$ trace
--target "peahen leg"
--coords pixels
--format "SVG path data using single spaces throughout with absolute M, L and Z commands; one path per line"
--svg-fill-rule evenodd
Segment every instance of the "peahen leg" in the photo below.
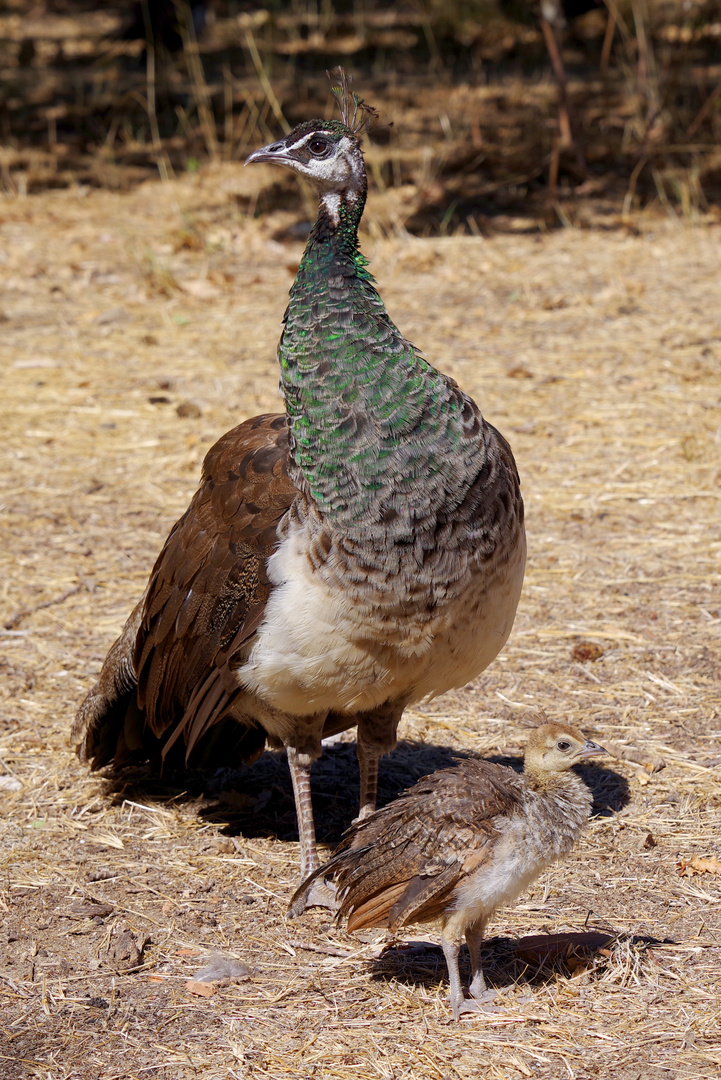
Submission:
M 378 771 L 380 754 L 373 748 L 364 743 L 359 736 L 357 747 L 357 754 L 359 766 L 360 782 L 360 790 L 359 809 L 356 821 L 361 821 L 376 809 L 377 801 Z
M 397 740 L 397 729 L 405 703 L 391 702 L 371 712 L 360 714 L 357 723 L 357 753 L 360 777 L 360 789 L 359 810 L 356 821 L 364 819 L 377 808 L 378 766 L 380 757 L 390 752 L 395 747 Z
M 317 847 L 311 796 L 310 775 L 312 759 L 308 754 L 304 754 L 289 746 L 287 750 L 287 754 L 293 787 L 300 843 L 301 882 L 305 880 L 320 864 Z M 315 881 L 305 897 L 305 901 L 301 910 L 311 906 L 320 906 L 336 910 L 338 906 L 334 888 L 326 884 L 322 877 Z
M 287 746 L 287 755 L 293 788 L 300 844 L 300 862 L 301 878 L 304 879 L 319 866 L 320 862 L 317 850 L 311 794 L 310 780 L 311 760 L 309 755 L 298 752 L 295 748 Z

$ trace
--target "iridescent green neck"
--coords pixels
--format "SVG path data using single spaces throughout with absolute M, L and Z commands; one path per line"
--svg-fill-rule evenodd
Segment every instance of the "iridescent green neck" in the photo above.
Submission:
M 429 494 L 436 486 L 447 487 L 442 475 L 455 468 L 468 400 L 452 382 L 427 363 L 391 322 L 358 247 L 357 233 L 365 192 L 354 203 L 341 199 L 335 215 L 323 201 L 291 290 L 285 328 L 279 346 L 281 384 L 290 421 L 291 451 L 299 486 L 304 486 L 323 515 L 348 534 L 387 531 L 391 520 L 400 537 L 414 534 L 415 511 L 407 495 L 420 480 Z

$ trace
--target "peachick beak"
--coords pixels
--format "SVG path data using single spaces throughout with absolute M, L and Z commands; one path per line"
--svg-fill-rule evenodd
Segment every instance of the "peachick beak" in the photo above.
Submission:
M 588 757 L 600 754 L 609 753 L 606 749 L 600 745 L 590 740 L 586 740 L 584 747 L 579 756 L 582 758 Z
M 279 141 L 268 145 L 257 150 L 248 156 L 243 165 L 266 162 L 284 164 L 286 163 L 284 154 L 286 147 L 284 143 Z

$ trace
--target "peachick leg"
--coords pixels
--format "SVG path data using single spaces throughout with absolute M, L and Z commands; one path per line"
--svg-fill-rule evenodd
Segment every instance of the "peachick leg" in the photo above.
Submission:
M 485 926 L 484 922 L 479 922 L 466 929 L 465 934 L 470 956 L 471 968 L 471 980 L 469 991 L 472 998 L 478 998 L 487 990 L 482 970 L 481 959 L 481 947 L 484 935 Z
M 458 1021 L 464 1004 L 464 993 L 461 985 L 458 962 L 460 943 L 442 937 L 442 946 L 447 966 L 449 978 L 449 999 L 454 1020 Z

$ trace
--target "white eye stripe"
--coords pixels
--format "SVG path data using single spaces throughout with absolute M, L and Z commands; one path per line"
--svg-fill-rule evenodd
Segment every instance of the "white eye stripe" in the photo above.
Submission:
M 286 147 L 289 152 L 306 146 L 309 142 L 311 140 L 315 138 L 323 138 L 323 135 L 315 131 L 303 136 L 296 142 Z
M 294 143 L 286 147 L 289 152 L 290 151 L 295 150 L 306 145 L 307 142 L 311 135 L 307 135 L 302 137 Z

